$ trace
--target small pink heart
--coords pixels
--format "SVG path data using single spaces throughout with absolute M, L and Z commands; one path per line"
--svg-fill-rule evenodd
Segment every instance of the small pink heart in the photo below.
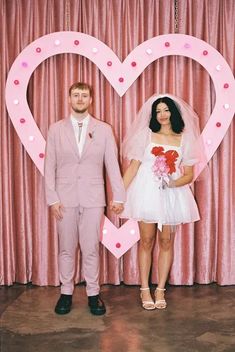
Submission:
M 101 243 L 117 258 L 119 258 L 131 248 L 139 239 L 139 230 L 137 222 L 132 220 L 129 220 L 123 225 L 119 228 L 116 228 L 108 218 L 104 216 L 104 223 L 102 227 L 102 234 Z

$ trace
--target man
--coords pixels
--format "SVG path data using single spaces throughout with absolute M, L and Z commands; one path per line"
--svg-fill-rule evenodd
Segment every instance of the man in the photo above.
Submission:
M 50 127 L 47 140 L 45 166 L 45 184 L 47 201 L 51 208 L 52 213 L 57 220 L 59 240 L 59 269 L 61 285 L 61 295 L 54 310 L 58 314 L 65 314 L 70 312 L 72 304 L 72 296 L 74 288 L 74 280 L 76 249 L 79 242 L 82 255 L 82 262 L 88 298 L 88 304 L 93 315 L 103 315 L 106 310 L 105 306 L 99 295 L 99 248 L 100 226 L 104 211 L 105 201 L 105 196 L 103 170 L 105 165 L 110 181 L 114 200 L 110 205 L 112 210 L 118 214 L 123 210 L 123 203 L 125 199 L 125 191 L 116 155 L 116 145 L 112 131 L 109 125 L 94 118 L 88 113 L 88 109 L 92 102 L 92 89 L 87 83 L 74 83 L 69 90 L 69 101 L 71 109 L 71 115 L 67 118 L 61 120 Z

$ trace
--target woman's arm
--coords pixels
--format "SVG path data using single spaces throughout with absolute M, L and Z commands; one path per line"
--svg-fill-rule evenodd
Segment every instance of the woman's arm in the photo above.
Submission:
M 127 169 L 124 174 L 123 179 L 124 184 L 125 188 L 126 190 L 136 175 L 138 170 L 141 163 L 141 161 L 136 160 L 132 159 Z
M 183 167 L 184 173 L 182 176 L 175 180 L 170 180 L 168 187 L 172 188 L 175 187 L 179 187 L 183 186 L 192 182 L 194 174 L 193 170 L 193 166 L 185 166 Z

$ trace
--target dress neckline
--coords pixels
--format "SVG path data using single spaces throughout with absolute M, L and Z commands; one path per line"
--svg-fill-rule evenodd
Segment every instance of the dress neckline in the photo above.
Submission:
M 161 146 L 167 146 L 175 148 L 181 148 L 181 145 L 179 146 L 167 144 L 162 144 L 154 142 L 151 141 L 151 144 Z

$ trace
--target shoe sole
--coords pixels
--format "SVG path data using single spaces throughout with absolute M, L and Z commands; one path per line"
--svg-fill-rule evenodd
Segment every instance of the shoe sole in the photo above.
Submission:
M 106 311 L 102 311 L 98 312 L 90 310 L 91 314 L 96 315 L 98 316 L 103 315 L 107 312 Z
M 55 310 L 55 313 L 59 315 L 63 315 L 67 314 L 72 310 L 60 311 Z

